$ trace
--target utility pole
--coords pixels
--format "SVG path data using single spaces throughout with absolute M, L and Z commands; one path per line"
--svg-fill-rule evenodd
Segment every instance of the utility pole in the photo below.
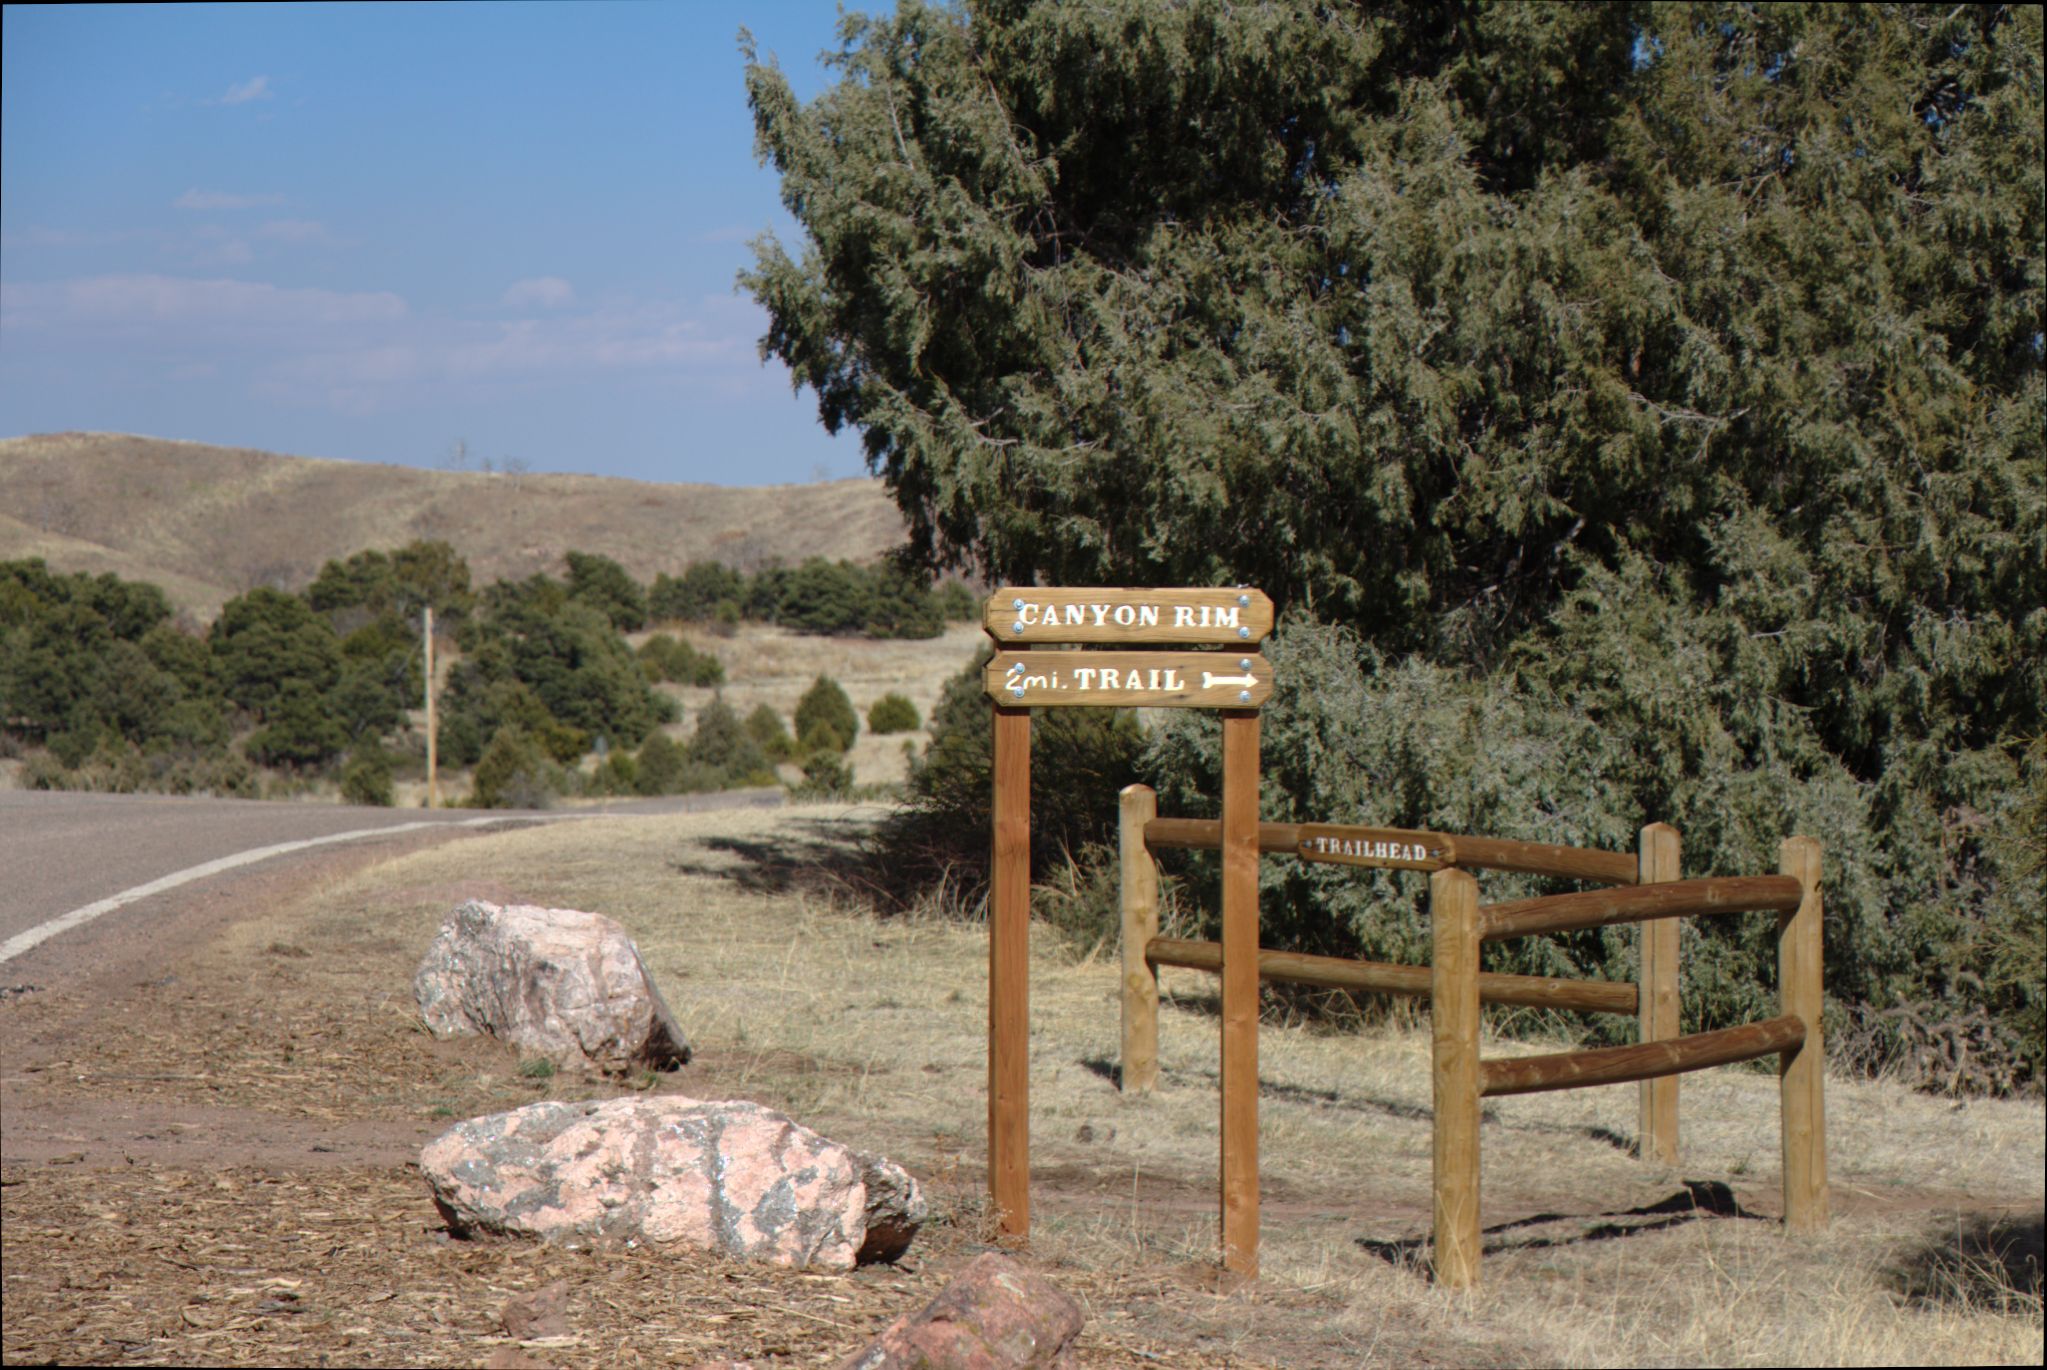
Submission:
M 427 808 L 438 808 L 437 763 L 436 693 L 434 647 L 433 610 L 429 604 L 423 608 L 423 624 L 426 732 Z

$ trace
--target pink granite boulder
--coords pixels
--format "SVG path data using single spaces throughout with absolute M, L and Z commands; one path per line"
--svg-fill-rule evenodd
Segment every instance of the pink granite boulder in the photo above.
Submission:
M 703 1102 L 674 1095 L 576 1103 L 545 1102 L 459 1124 L 424 1148 L 420 1165 L 440 1210 L 456 1234 L 491 1233 L 553 1239 L 580 1237 L 696 1247 L 741 1259 L 795 1267 L 851 1268 L 856 1262 L 892 1259 L 906 1248 L 925 1212 L 916 1182 L 892 1163 L 844 1147 L 763 1106 L 747 1101 Z
M 977 1257 L 923 1309 L 902 1315 L 868 1346 L 842 1361 L 839 1370 L 1023 1370 L 1027 1367 L 1061 1367 L 1073 1364 L 1070 1351 L 1085 1322 L 1080 1305 L 1055 1285 L 1005 1254 L 989 1253 Z
M 437 1037 L 481 1033 L 506 1041 L 523 1053 L 544 1056 L 560 1067 L 622 1073 L 638 1067 L 667 1068 L 689 1061 L 690 1047 L 625 930 L 603 914 L 471 901 L 456 908 L 443 925 L 415 974 L 415 999 L 424 1022 Z

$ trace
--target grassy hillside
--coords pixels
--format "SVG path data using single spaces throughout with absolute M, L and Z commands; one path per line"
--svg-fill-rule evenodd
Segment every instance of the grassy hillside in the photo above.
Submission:
M 311 459 L 130 435 L 67 433 L 0 440 L 0 560 L 39 555 L 60 571 L 112 572 L 161 584 L 177 606 L 209 621 L 225 600 L 259 584 L 298 589 L 329 559 L 424 539 L 446 539 L 468 560 L 477 583 L 559 569 L 563 552 L 571 548 L 609 555 L 643 583 L 662 571 L 676 575 L 691 561 L 716 559 L 746 570 L 812 556 L 866 560 L 901 541 L 902 521 L 877 481 L 864 479 L 764 487 L 659 484 L 592 476 L 433 471 L 361 462 Z

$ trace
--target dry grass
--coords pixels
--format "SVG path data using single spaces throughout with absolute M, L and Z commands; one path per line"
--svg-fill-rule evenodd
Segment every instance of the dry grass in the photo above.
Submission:
M 703 708 L 718 695 L 743 718 L 763 703 L 775 710 L 794 733 L 793 716 L 799 700 L 819 675 L 831 676 L 846 692 L 861 720 L 861 730 L 847 758 L 858 784 L 894 784 L 907 777 L 906 741 L 921 750 L 929 740 L 930 719 L 946 681 L 967 666 L 986 636 L 976 624 L 953 624 L 939 637 L 922 640 L 881 640 L 804 635 L 784 628 L 750 623 L 737 626 L 729 637 L 712 636 L 688 627 L 679 631 L 693 646 L 716 654 L 724 664 L 727 683 L 717 688 L 662 686 L 682 703 L 682 720 L 667 731 L 685 740 Z M 884 693 L 903 693 L 916 707 L 923 726 L 912 732 L 875 736 L 866 725 L 868 711 Z M 800 780 L 800 768 L 783 767 L 784 779 Z M 634 646 L 650 634 L 635 634 Z
M 1430 1135 L 1426 1038 L 1415 1030 L 1356 1033 L 1272 1022 L 1261 1034 L 1264 1279 L 1232 1293 L 1214 1280 L 1217 1036 L 1209 978 L 1168 971 L 1161 1091 L 1139 1100 L 1115 1089 L 1117 971 L 1109 958 L 1076 959 L 1039 935 L 1032 978 L 1033 1257 L 1089 1307 L 1084 1358 L 1097 1364 L 1941 1364 L 2040 1361 L 2040 1296 L 2013 1286 L 1985 1233 L 2000 1223 L 2037 1249 L 2047 1133 L 2038 1103 L 1947 1103 L 1878 1083 L 1830 1082 L 1835 1226 L 1823 1240 L 1789 1240 L 1778 1227 L 1775 1080 L 1739 1068 L 1686 1077 L 1682 1167 L 1665 1171 L 1630 1157 L 1634 1092 L 1625 1088 L 1530 1096 L 1491 1103 L 1483 1131 L 1487 1252 L 1482 1290 L 1453 1296 L 1426 1278 Z M 151 1228 L 135 1216 L 162 1184 L 214 1201 L 182 1171 L 88 1193 L 41 1169 L 7 1190 L 8 1357 L 193 1360 L 230 1316 L 278 1360 L 481 1359 L 492 1343 L 472 1304 L 563 1275 L 589 1291 L 574 1342 L 545 1353 L 576 1365 L 724 1350 L 790 1362 L 840 1355 L 893 1312 L 916 1302 L 981 1238 L 987 947 L 979 929 L 929 918 L 874 919 L 841 898 L 826 872 L 874 811 L 817 805 L 791 810 L 591 821 L 513 832 L 411 855 L 236 929 L 177 972 L 209 990 L 157 1007 L 146 1035 L 110 1034 L 46 1086 L 127 1076 L 139 1097 L 190 1097 L 195 1075 L 219 1105 L 292 1118 L 412 1120 L 421 1130 L 515 1102 L 619 1088 L 572 1078 L 532 1079 L 491 1043 L 432 1043 L 411 1025 L 408 982 L 417 957 L 452 902 L 468 893 L 598 909 L 629 927 L 700 1052 L 697 1065 L 642 1087 L 762 1099 L 847 1142 L 884 1149 L 927 1180 L 942 1213 L 901 1271 L 834 1286 L 681 1261 L 479 1252 L 433 1244 L 415 1180 L 381 1169 L 364 1191 L 415 1220 L 337 1233 L 352 1290 L 395 1281 L 407 1293 L 348 1320 L 350 1342 L 259 1340 L 280 1323 L 228 1299 L 206 1303 L 139 1350 L 58 1339 L 16 1309 L 90 1306 L 95 1295 L 14 1278 L 54 1250 L 62 1212 L 89 1226 L 94 1205 L 188 1250 L 242 1221 L 281 1222 L 258 1190 Z M 741 1306 L 754 1297 L 766 1311 L 705 1325 L 676 1310 L 638 1327 L 661 1297 L 694 1310 L 692 1279 L 710 1278 Z M 1721 1215 L 1660 1204 L 1689 1183 L 1727 1187 Z M 306 1275 L 259 1251 L 227 1289 Z M 343 1200 L 324 1190 L 303 1200 L 326 1213 Z
M 445 539 L 468 559 L 476 584 L 561 570 L 562 554 L 571 549 L 610 555 L 643 583 L 699 560 L 718 560 L 750 571 L 777 559 L 793 564 L 813 555 L 869 561 L 902 541 L 902 521 L 877 481 L 865 479 L 749 488 L 649 483 L 589 476 L 495 475 L 315 459 L 117 434 L 65 433 L 0 441 L 0 558 L 43 556 L 59 571 L 106 571 L 162 584 L 176 606 L 208 621 L 226 599 L 263 583 L 293 590 L 309 582 L 324 562 L 368 548 L 392 548 L 416 539 Z

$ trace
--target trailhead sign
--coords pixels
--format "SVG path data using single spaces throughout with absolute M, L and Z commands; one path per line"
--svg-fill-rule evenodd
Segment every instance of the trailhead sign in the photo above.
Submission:
M 984 671 L 984 687 L 993 707 L 993 868 L 990 888 L 989 1187 L 1001 1232 L 1018 1240 L 1029 1235 L 1028 964 L 1031 709 L 1038 707 L 1213 708 L 1222 714 L 1221 854 L 1222 858 L 1221 1248 L 1226 1267 L 1255 1276 L 1259 1226 L 1256 1038 L 1258 995 L 1258 709 L 1273 693 L 1272 668 L 1256 648 L 1274 625 L 1270 598 L 1251 588 L 1002 587 L 984 605 L 983 626 L 999 649 Z M 1406 842 L 1401 859 L 1428 859 L 1419 845 Z M 1083 650 L 1008 650 L 1041 644 L 1080 646 Z
M 1456 864 L 1456 848 L 1450 836 L 1426 831 L 1302 823 L 1298 829 L 1298 856 L 1308 861 L 1384 868 L 1434 871 Z
M 1273 627 L 1274 608 L 1266 594 L 1246 588 L 1176 588 L 1166 589 L 1003 587 L 993 593 L 984 606 L 984 628 L 997 643 L 1071 643 L 1143 646 L 1153 644 L 1197 644 L 1247 647 L 1262 640 Z
M 1208 652 L 1092 652 L 1038 651 L 998 654 L 983 671 L 987 693 L 999 702 L 1026 707 L 1066 706 L 1221 708 L 1252 708 L 1263 704 L 1272 692 L 1271 667 L 1261 655 Z

